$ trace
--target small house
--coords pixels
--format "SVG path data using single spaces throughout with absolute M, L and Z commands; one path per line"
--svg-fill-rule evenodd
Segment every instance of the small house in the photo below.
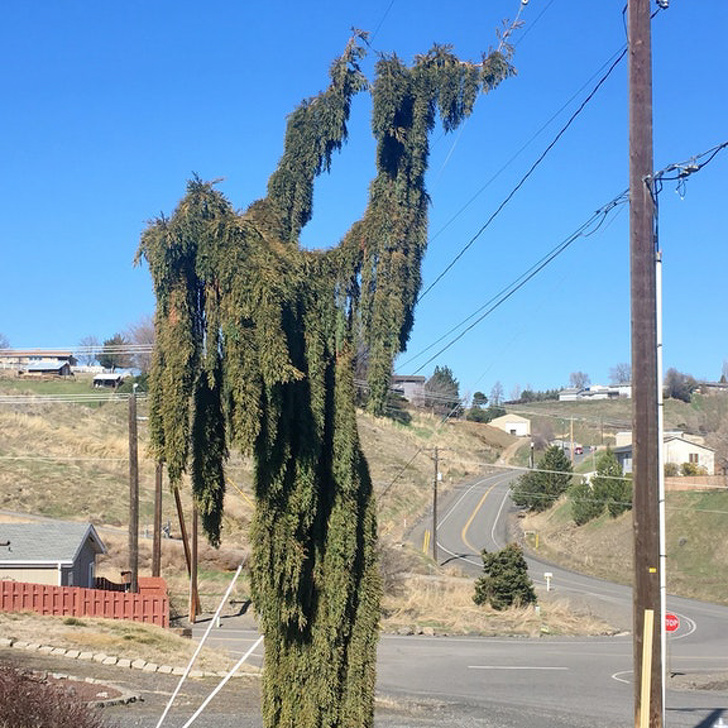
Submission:
M 7 580 L 59 586 L 70 586 L 93 588 L 97 555 L 106 553 L 106 549 L 92 524 L 55 521 L 28 523 L 0 523 L 0 580 Z
M 705 470 L 707 475 L 713 475 L 715 470 L 714 458 L 716 452 L 710 448 L 679 435 L 668 434 L 664 437 L 662 454 L 664 464 L 675 464 L 678 468 L 684 463 L 690 463 Z M 613 451 L 619 462 L 624 474 L 632 473 L 633 467 L 633 454 L 631 441 L 629 444 L 617 447 Z
M 520 437 L 527 437 L 531 435 L 530 420 L 524 417 L 514 414 L 507 414 L 489 421 L 489 425 L 500 429 L 509 434 Z
M 124 379 L 127 375 L 122 372 L 104 372 L 95 375 L 93 379 L 93 386 L 96 388 L 111 388 L 116 389 L 122 384 Z
M 59 376 L 65 377 L 74 376 L 69 361 L 51 360 L 42 360 L 40 361 L 33 361 L 19 367 L 20 373 L 30 377 Z
M 409 402 L 416 406 L 423 406 L 425 397 L 425 386 L 426 378 L 421 375 L 392 375 L 390 384 L 392 391 L 400 395 Z

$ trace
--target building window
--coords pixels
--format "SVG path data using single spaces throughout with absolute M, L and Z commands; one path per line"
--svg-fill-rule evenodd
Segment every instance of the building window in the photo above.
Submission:
M 699 460 L 699 457 L 697 453 L 690 453 L 689 456 L 689 462 L 694 464 L 698 464 Z

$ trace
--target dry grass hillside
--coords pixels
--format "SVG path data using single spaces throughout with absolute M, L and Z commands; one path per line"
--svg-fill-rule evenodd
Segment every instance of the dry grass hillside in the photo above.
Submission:
M 666 574 L 669 593 L 728 605 L 728 540 L 724 537 L 728 530 L 728 490 L 666 492 Z M 578 528 L 572 520 L 570 502 L 565 498 L 548 511 L 520 519 L 527 546 L 542 557 L 573 569 L 609 580 L 627 584 L 632 582 L 633 536 L 631 511 L 613 519 L 606 514 Z
M 484 464 L 495 462 L 516 439 L 490 426 L 467 422 L 443 422 L 430 414 L 413 412 L 408 423 L 387 419 L 377 419 L 360 412 L 359 431 L 379 500 L 382 563 L 385 582 L 383 621 L 385 629 L 428 630 L 451 633 L 602 633 L 609 627 L 595 620 L 575 617 L 565 604 L 550 602 L 538 610 L 496 612 L 472 604 L 473 580 L 452 570 L 439 569 L 428 558 L 402 544 L 403 533 L 430 504 L 434 446 L 441 449 L 442 490 L 481 471 Z M 128 409 L 124 401 L 90 405 L 65 403 L 41 404 L 28 402 L 0 406 L 0 484 L 2 519 L 36 516 L 94 522 L 110 552 L 100 560 L 98 574 L 119 582 L 119 572 L 128 566 Z M 200 542 L 199 589 L 203 611 L 213 611 L 228 585 L 232 571 L 249 553 L 247 536 L 252 510 L 252 461 L 235 454 L 228 467 L 228 487 L 222 546 L 218 551 Z M 169 585 L 173 614 L 184 616 L 187 609 L 188 581 L 173 498 L 165 490 L 163 522 L 169 521 L 173 538 L 163 540 L 162 573 Z M 153 463 L 146 457 L 146 402 L 139 401 L 140 471 L 140 574 L 150 574 L 154 475 Z M 239 604 L 225 608 L 234 611 L 250 595 L 245 575 L 231 595 Z M 190 503 L 184 488 L 182 500 L 189 526 Z

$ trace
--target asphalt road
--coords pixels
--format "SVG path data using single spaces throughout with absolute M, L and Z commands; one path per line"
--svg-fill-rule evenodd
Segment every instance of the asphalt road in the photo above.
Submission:
M 633 724 L 632 643 L 629 633 L 611 637 L 589 638 L 462 638 L 382 635 L 378 652 L 378 693 L 375 725 L 379 728 L 493 728 L 621 727 Z M 480 570 L 479 549 L 500 547 L 506 542 L 507 490 L 511 474 L 500 472 L 458 486 L 442 501 L 439 535 L 440 561 L 452 560 L 476 575 Z M 724 627 L 728 619 L 728 608 L 670 597 L 669 608 L 681 615 L 681 628 L 668 642 L 670 667 L 675 673 L 728 675 L 728 641 Z M 628 588 L 589 578 L 530 559 L 531 574 L 543 589 L 543 571 L 551 571 L 553 589 L 629 619 L 631 596 Z M 666 695 L 666 725 L 678 728 L 710 728 L 724 715 L 728 721 L 728 690 L 673 690 L 671 686 Z M 200 728 L 226 728 L 234 726 L 260 727 L 257 686 L 247 680 L 231 681 L 194 724 Z M 145 702 L 109 710 L 109 715 L 123 728 L 153 728 L 176 682 L 171 677 L 134 675 Z M 259 637 L 251 616 L 223 618 L 218 625 L 203 620 L 194 627 L 194 638 L 199 640 L 210 626 L 209 643 L 240 657 Z M 165 726 L 180 728 L 216 683 L 210 679 L 184 687 L 181 704 L 175 706 Z M 249 662 L 262 665 L 262 648 L 256 648 Z M 411 537 L 420 543 L 426 523 Z
M 615 637 L 518 639 L 462 638 L 382 635 L 378 652 L 378 726 L 418 728 L 428 726 L 490 726 L 504 728 L 574 726 L 626 726 L 633 722 L 632 637 L 626 632 Z M 457 486 L 441 501 L 438 534 L 438 554 L 440 563 L 454 563 L 476 576 L 481 570 L 480 549 L 498 549 L 507 542 L 507 517 L 512 507 L 508 498 L 508 485 L 514 473 L 500 471 Z M 727 608 L 671 597 L 667 607 L 681 617 L 681 627 L 668 641 L 669 666 L 674 673 L 697 674 L 728 674 Z M 628 631 L 631 627 L 631 589 L 578 574 L 529 558 L 531 576 L 541 589 L 545 588 L 544 572 L 551 572 L 551 589 L 583 604 Z M 728 692 L 671 690 L 666 693 L 666 725 L 684 728 L 710 728 L 728 707 Z M 253 624 L 231 619 L 211 628 L 209 642 L 240 656 L 258 638 Z M 412 530 L 409 538 L 422 545 L 425 529 L 432 526 L 427 519 Z M 250 657 L 253 664 L 263 664 L 261 648 Z M 194 634 L 199 639 L 209 623 L 199 623 Z
M 549 707 L 548 686 L 555 681 L 557 704 L 576 717 L 585 704 L 593 716 L 607 721 L 618 718 L 619 706 L 625 706 L 629 718 L 632 708 L 632 641 L 629 635 L 597 640 L 569 640 L 525 641 L 509 649 L 509 654 L 520 657 L 513 665 L 507 664 L 510 679 L 496 689 L 499 698 L 509 694 L 508 685 L 521 684 L 527 693 L 518 700 L 521 706 L 536 702 Z M 506 545 L 508 515 L 512 508 L 508 495 L 509 482 L 516 476 L 511 472 L 496 472 L 464 484 L 453 490 L 442 503 L 438 533 L 439 561 L 457 563 L 464 571 L 477 575 L 483 567 L 479 555 L 481 549 L 494 550 Z M 728 670 L 728 608 L 667 595 L 667 610 L 680 616 L 680 629 L 668 636 L 667 650 L 670 672 L 686 674 L 725 674 Z M 564 595 L 625 630 L 631 630 L 632 588 L 584 576 L 529 557 L 527 561 L 533 581 L 544 590 L 546 586 L 545 573 L 550 573 L 550 587 L 555 593 Z M 728 707 L 728 694 L 715 692 L 691 693 L 667 690 L 666 700 L 668 724 L 686 726 L 712 725 L 718 712 Z M 538 661 L 546 654 L 553 658 L 552 670 L 540 669 Z M 498 665 L 484 668 L 491 677 L 498 672 Z M 490 650 L 494 641 L 482 640 Z M 532 679 L 520 679 L 527 673 Z

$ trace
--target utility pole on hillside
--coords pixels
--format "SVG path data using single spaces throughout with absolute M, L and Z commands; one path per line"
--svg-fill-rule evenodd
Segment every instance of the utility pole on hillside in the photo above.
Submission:
M 137 427 L 136 384 L 134 384 L 132 393 L 129 399 L 129 524 L 128 540 L 130 583 L 129 588 L 132 594 L 138 592 L 138 564 L 139 560 L 138 541 L 139 511 L 138 447 Z
M 652 144 L 652 102 L 650 0 L 629 0 L 629 45 L 630 249 L 633 388 L 632 426 L 633 430 L 633 472 L 634 492 L 633 515 L 634 545 L 633 633 L 634 655 L 634 719 L 636 728 L 661 728 L 663 720 L 661 633 L 660 614 L 659 481 L 657 378 L 657 348 L 654 207 L 651 191 L 651 179 L 653 171 Z
M 152 561 L 152 577 L 159 577 L 161 570 L 161 533 L 162 511 L 162 494 L 163 472 L 163 462 L 157 461 L 155 469 L 155 487 L 154 510 L 153 538 Z
M 434 466 L 433 489 L 433 512 L 432 535 L 432 555 L 433 559 L 437 564 L 437 497 L 439 473 L 439 453 L 437 445 L 434 449 Z

